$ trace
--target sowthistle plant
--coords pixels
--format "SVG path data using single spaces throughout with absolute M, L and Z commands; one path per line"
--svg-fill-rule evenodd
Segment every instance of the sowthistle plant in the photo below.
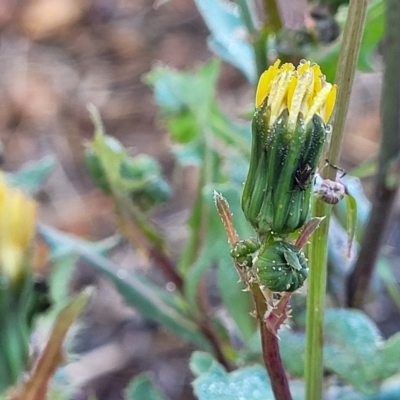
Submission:
M 190 236 L 177 263 L 169 255 L 167 242 L 150 219 L 155 209 L 170 197 L 171 192 L 156 161 L 145 155 L 132 155 L 117 141 L 106 134 L 97 110 L 89 107 L 96 130 L 94 138 L 86 147 L 86 166 L 94 182 L 113 201 L 118 228 L 134 248 L 139 248 L 165 276 L 169 283 L 169 291 L 155 284 L 143 274 L 118 274 L 119 267 L 103 254 L 116 244 L 90 243 L 44 226 L 40 226 L 40 233 L 56 254 L 69 249 L 89 262 L 113 283 L 126 301 L 146 317 L 161 324 L 182 339 L 209 353 L 194 353 L 190 366 L 195 375 L 194 390 L 200 400 L 235 398 L 274 398 L 281 400 L 303 397 L 308 400 L 322 400 L 323 372 L 327 366 L 322 357 L 324 348 L 330 355 L 328 367 L 342 380 L 333 389 L 351 384 L 367 396 L 380 390 L 379 383 L 399 372 L 400 337 L 395 336 L 384 343 L 376 333 L 376 326 L 361 313 L 333 311 L 335 323 L 344 321 L 335 338 L 339 344 L 332 349 L 324 343 L 325 304 L 327 273 L 327 239 L 332 207 L 344 197 L 354 219 L 355 200 L 336 178 L 344 125 L 366 11 L 366 0 L 351 0 L 342 40 L 335 85 L 331 83 L 336 62 L 328 57 L 320 63 L 296 60 L 297 55 L 314 60 L 309 49 L 316 41 L 310 32 L 304 32 L 305 44 L 294 57 L 282 49 L 280 40 L 286 33 L 276 0 L 262 2 L 270 20 L 256 15 L 253 1 L 239 0 L 235 9 L 231 1 L 195 0 L 212 32 L 211 41 L 221 57 L 239 68 L 252 84 L 258 82 L 255 98 L 251 144 L 247 140 L 248 129 L 230 120 L 220 109 L 215 100 L 215 89 L 220 63 L 213 60 L 195 73 L 179 72 L 163 67 L 156 67 L 145 80 L 155 88 L 155 97 L 162 109 L 162 118 L 181 147 L 175 154 L 180 163 L 195 159 L 200 172 L 197 196 L 188 225 Z M 32 290 L 31 272 L 24 267 L 18 276 L 14 267 L 24 259 L 32 233 L 33 204 L 29 199 L 23 208 L 19 196 L 0 181 L 0 276 Z M 2 323 L 12 333 L 19 327 L 19 335 L 1 335 L 3 360 L 10 365 L 9 374 L 0 377 L 2 388 L 17 381 L 27 364 L 28 335 L 31 311 L 19 299 L 9 300 L 13 284 L 2 291 Z M 46 391 L 48 382 L 62 358 L 61 342 L 69 326 L 86 304 L 89 295 L 82 295 L 70 303 L 61 314 L 43 355 L 18 397 Z M 306 332 L 298 349 L 290 347 L 295 335 L 278 342 L 289 331 L 279 330 L 290 315 L 290 301 L 297 298 L 291 295 L 306 284 L 307 288 Z M 217 272 L 216 282 L 222 302 L 235 326 L 232 330 L 211 311 L 207 299 L 205 272 L 215 264 Z M 228 157 L 214 146 L 214 140 L 220 140 L 249 164 L 247 176 L 225 172 Z M 128 399 L 163 397 L 147 378 L 139 377 L 132 384 L 127 395 Z M 262 367 L 239 368 L 230 375 L 227 371 L 259 356 L 253 354 L 256 323 L 261 337 L 261 353 L 269 378 Z M 235 223 L 228 202 L 215 191 L 214 198 L 229 241 L 229 248 L 209 197 L 212 186 L 228 198 L 235 215 Z M 294 390 L 286 370 L 292 358 L 296 358 L 289 371 L 291 375 L 305 378 L 305 384 Z M 387 92 L 394 105 L 386 111 L 388 120 L 397 103 L 393 99 L 399 82 L 393 78 L 393 90 Z M 21 306 L 21 311 L 10 316 L 5 308 L 11 304 Z M 362 340 L 357 342 L 357 330 L 351 330 L 355 319 L 363 331 Z M 333 13 L 344 1 L 331 0 L 328 9 Z M 390 178 L 396 177 L 397 159 L 391 159 Z M 243 287 L 252 294 L 254 315 L 250 318 L 251 305 Z M 380 10 L 382 0 L 376 0 L 369 5 L 373 11 Z M 353 377 L 351 362 L 354 358 L 360 366 Z M 342 343 L 351 360 L 343 364 Z M 340 52 L 338 40 L 333 46 L 333 58 Z M 375 370 L 367 369 L 372 365 L 370 353 L 377 361 Z M 236 284 L 237 278 L 231 266 L 232 261 L 242 283 Z M 389 188 L 391 203 L 397 186 Z M 350 224 L 350 243 L 354 234 L 354 224 Z M 235 35 L 245 28 L 250 36 Z M 11 359 L 8 343 L 15 347 Z M 45 372 L 41 368 L 49 363 L 52 367 Z M 235 346 L 229 337 L 240 338 Z M 240 201 L 239 188 L 245 179 Z M 387 142 L 395 147 L 393 138 Z
M 300 231 L 307 223 L 316 228 L 314 221 L 310 221 L 312 195 L 314 190 L 314 178 L 326 139 L 330 128 L 327 124 L 334 108 L 337 87 L 327 82 L 318 65 L 303 60 L 296 69 L 292 64 L 282 64 L 279 60 L 261 75 L 257 88 L 253 121 L 252 151 L 249 170 L 244 186 L 242 198 L 242 206 L 245 217 L 254 229 L 257 236 L 254 240 L 246 239 L 233 244 L 231 252 L 237 266 L 242 269 L 241 278 L 252 289 L 255 302 L 266 302 L 267 308 L 264 315 L 259 315 L 262 334 L 270 338 L 263 349 L 265 363 L 270 374 L 274 376 L 277 369 L 282 370 L 279 354 L 270 353 L 272 342 L 276 341 L 277 331 L 288 315 L 286 308 L 290 296 L 286 294 L 294 291 L 302 287 L 308 275 L 308 267 L 306 258 L 301 248 L 296 246 L 296 239 L 300 237 Z M 272 386 L 277 399 L 289 398 L 290 394 L 284 374 L 278 379 L 272 379 Z M 271 314 L 275 314 L 277 321 L 271 325 Z M 308 229 L 304 229 L 308 237 L 312 232 Z M 304 235 L 300 239 L 304 244 Z M 259 290 L 263 295 L 262 299 L 259 295 Z M 217 202 L 222 200 L 216 196 Z

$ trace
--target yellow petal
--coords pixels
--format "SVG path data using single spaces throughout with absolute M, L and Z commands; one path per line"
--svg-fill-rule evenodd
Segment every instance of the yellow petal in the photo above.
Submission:
M 271 88 L 271 84 L 273 80 L 277 75 L 279 70 L 280 60 L 277 60 L 274 64 L 267 69 L 261 76 L 259 80 L 256 92 L 256 100 L 255 102 L 256 108 L 260 107 L 265 98 L 269 95 Z
M 308 61 L 302 60 L 299 65 L 297 69 L 297 72 L 299 77 L 306 71 L 310 68 L 310 62 Z
M 298 78 L 298 82 L 296 87 L 294 91 L 290 109 L 289 110 L 288 129 L 291 130 L 295 128 L 298 116 L 300 111 L 304 113 L 304 109 L 307 105 L 307 98 L 309 94 L 312 87 L 313 73 L 310 69 L 305 69 L 302 73 Z
M 313 90 L 314 95 L 313 96 L 315 97 L 317 93 L 321 90 L 322 86 L 322 81 L 321 77 L 323 76 L 319 65 L 315 64 L 312 68 L 314 72 L 314 92 Z
M 286 107 L 286 99 L 288 87 L 292 76 L 291 70 L 285 70 L 278 75 L 275 79 L 272 84 L 271 93 L 268 99 L 268 104 L 271 108 L 270 122 L 271 126 L 281 113 L 282 109 Z
M 337 85 L 334 84 L 331 89 L 326 99 L 325 108 L 324 122 L 327 123 L 329 120 L 334 108 L 335 104 L 337 89 Z
M 10 279 L 16 278 L 22 274 L 25 268 L 22 261 L 26 256 L 35 231 L 36 203 L 20 191 L 9 187 L 5 184 L 4 177 L 0 174 L 0 269 L 7 274 Z
M 298 79 L 296 75 L 292 75 L 288 88 L 287 97 L 287 108 L 290 110 L 292 107 L 293 95 L 298 83 Z
M 319 114 L 319 110 L 324 106 L 328 96 L 330 93 L 332 89 L 332 85 L 330 83 L 326 83 L 319 93 L 315 96 L 314 101 L 312 105 L 305 116 L 305 124 L 306 124 L 310 121 L 314 114 Z M 325 119 L 324 120 L 326 123 Z

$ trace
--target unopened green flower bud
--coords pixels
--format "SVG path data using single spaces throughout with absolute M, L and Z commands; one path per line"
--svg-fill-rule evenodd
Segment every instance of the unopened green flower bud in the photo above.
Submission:
M 241 240 L 236 243 L 231 247 L 230 254 L 231 256 L 240 267 L 245 268 L 251 268 L 253 264 L 253 254 L 259 249 L 260 245 L 258 240 L 254 238 L 250 238 L 245 240 Z
M 91 178 L 98 188 L 99 188 L 106 194 L 111 194 L 111 189 L 106 173 L 104 166 L 102 164 L 100 159 L 92 145 L 91 142 L 85 149 L 85 155 L 84 160 L 86 168 Z M 120 142 L 116 139 L 110 136 L 104 136 L 104 144 L 108 149 L 109 152 L 118 154 L 124 152 L 124 148 Z
M 247 219 L 259 234 L 270 234 L 285 235 L 295 231 L 306 223 L 309 218 L 314 174 L 325 142 L 327 129 L 326 125 L 334 106 L 336 87 L 326 82 L 320 70 L 319 66 L 304 62 L 295 70 L 292 64 L 285 64 L 279 68 L 279 61 L 261 76 L 258 86 L 256 98 L 256 110 L 254 115 L 252 129 L 253 133 L 252 150 L 249 170 L 242 196 L 242 208 Z
M 271 245 L 266 247 L 258 256 L 254 264 L 254 266 L 259 283 L 274 292 L 292 292 L 300 288 L 303 284 L 308 274 L 308 266 L 303 252 L 295 246 L 285 241 L 276 241 Z

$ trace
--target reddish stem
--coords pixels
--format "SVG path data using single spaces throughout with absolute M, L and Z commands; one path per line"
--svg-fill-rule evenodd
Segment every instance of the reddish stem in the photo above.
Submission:
M 272 320 L 276 323 L 269 325 L 271 329 L 268 329 L 265 319 L 267 311 L 267 306 L 266 301 L 257 283 L 252 283 L 250 286 L 256 308 L 257 317 L 259 321 L 261 335 L 263 359 L 271 382 L 271 386 L 276 400 L 292 400 L 287 378 L 280 355 L 278 342 L 277 331 L 284 315 L 287 315 L 286 307 L 291 294 L 284 294 L 282 304 L 278 304 L 277 310 L 279 315 L 268 319 L 269 324 Z M 217 209 L 222 220 L 229 244 L 232 246 L 240 239 L 234 227 L 232 216 L 226 199 L 221 195 L 215 192 L 214 197 Z M 234 263 L 241 279 L 244 280 L 239 266 Z
M 157 249 L 154 248 L 150 250 L 150 257 L 154 260 L 156 264 L 159 268 L 169 280 L 175 284 L 177 289 L 181 292 L 183 291 L 183 281 L 180 275 L 178 274 L 174 265 L 171 261 L 168 256 L 162 253 Z
M 251 287 L 256 307 L 257 317 L 259 321 L 261 334 L 262 348 L 263 359 L 271 382 L 271 386 L 276 400 L 292 400 L 292 397 L 289 388 L 288 380 L 281 359 L 279 349 L 279 340 L 276 334 L 267 328 L 264 317 L 267 310 L 267 306 L 264 297 L 259 288 L 255 283 Z

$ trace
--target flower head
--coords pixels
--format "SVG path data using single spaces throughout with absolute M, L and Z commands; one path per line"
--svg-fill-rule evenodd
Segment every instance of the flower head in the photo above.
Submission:
M 0 273 L 3 273 L 10 281 L 15 282 L 24 274 L 26 258 L 28 254 L 31 242 L 34 235 L 35 226 L 36 206 L 35 202 L 26 196 L 21 191 L 8 187 L 1 173 L 0 172 Z
M 289 111 L 288 125 L 288 129 L 292 131 L 295 127 L 300 112 L 303 116 L 306 125 L 315 114 L 320 116 L 325 123 L 327 123 L 332 113 L 334 107 L 336 95 L 336 85 L 327 82 L 318 65 L 302 60 L 297 69 L 290 63 L 286 63 L 280 66 L 281 61 L 277 60 L 274 65 L 270 66 L 261 76 L 258 85 L 256 95 L 256 108 L 260 107 L 265 100 L 267 102 L 266 106 L 271 108 L 270 121 L 270 126 L 274 123 L 285 108 Z
M 247 219 L 259 234 L 287 235 L 303 226 L 309 219 L 314 177 L 327 135 L 327 123 L 332 113 L 336 96 L 336 86 L 327 82 L 318 65 L 303 60 L 296 69 L 292 64 L 280 64 L 279 60 L 263 73 L 258 83 L 252 129 L 253 133 L 250 165 L 242 196 L 242 208 Z

